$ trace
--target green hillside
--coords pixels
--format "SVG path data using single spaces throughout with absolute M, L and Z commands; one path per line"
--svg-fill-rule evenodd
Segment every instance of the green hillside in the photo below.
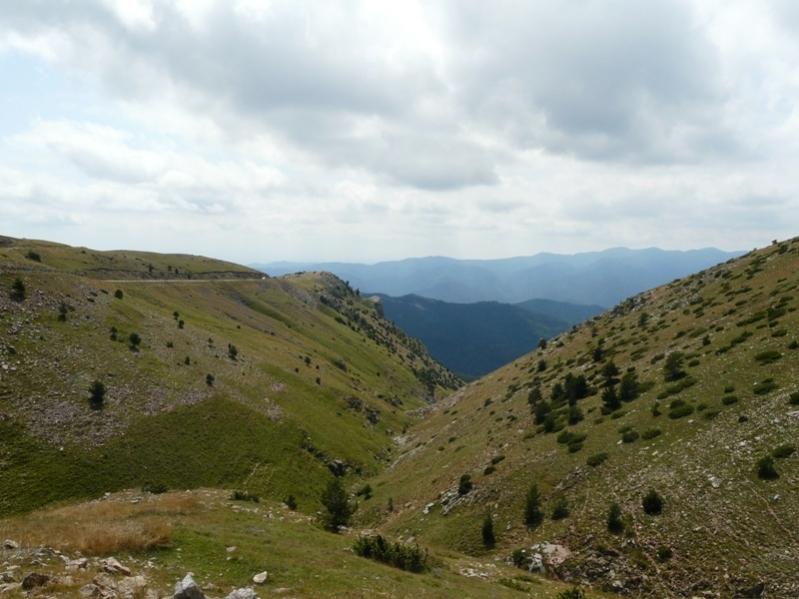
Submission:
M 336 469 L 354 478 L 375 474 L 392 455 L 392 438 L 411 424 L 431 398 L 459 385 L 459 380 L 430 358 L 424 348 L 378 315 L 373 304 L 331 275 L 314 273 L 271 280 L 242 267 L 201 257 L 94 251 L 47 243 L 3 238 L 0 264 L 0 514 L 17 512 L 62 499 L 97 496 L 109 491 L 149 484 L 178 488 L 205 486 L 239 486 L 277 500 L 293 493 L 304 510 L 315 510 L 320 490 Z M 96 380 L 107 388 L 101 405 L 91 406 L 89 387 Z M 24 299 L 12 297 L 16 278 L 25 284 Z
M 391 466 L 372 482 L 377 506 L 391 498 L 398 509 L 390 515 L 361 512 L 363 522 L 380 522 L 388 530 L 477 555 L 509 559 L 516 549 L 517 561 L 528 565 L 531 544 L 550 542 L 565 546 L 572 554 L 563 564 L 549 569 L 552 575 L 638 596 L 753 596 L 793 597 L 799 595 L 796 569 L 799 547 L 795 524 L 799 518 L 799 463 L 793 447 L 799 437 L 799 239 L 776 244 L 636 296 L 584 324 L 551 340 L 548 345 L 475 382 L 435 405 L 431 415 L 401 439 L 402 448 Z M 526 496 L 534 482 L 540 491 L 543 520 L 525 524 Z M 480 530 L 487 513 L 493 514 L 498 548 L 485 549 Z M 643 499 L 653 489 L 663 501 L 660 515 L 644 513 Z M 612 503 L 620 505 L 622 531 L 608 531 L 608 514 Z M 463 475 L 470 475 L 471 484 L 458 484 Z M 649 501 L 649 511 L 657 511 L 657 501 Z

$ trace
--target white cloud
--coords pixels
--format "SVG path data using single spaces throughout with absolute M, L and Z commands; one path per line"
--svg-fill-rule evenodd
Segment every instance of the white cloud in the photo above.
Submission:
M 41 88 L 12 87 L 1 90 L 15 97 L 14 133 L 0 138 L 0 216 L 22 235 L 35 219 L 37 230 L 55 237 L 84 234 L 83 244 L 116 236 L 129 245 L 162 234 L 177 246 L 246 261 L 273 258 L 372 258 L 425 254 L 498 255 L 630 245 L 746 247 L 795 232 L 797 185 L 790 175 L 798 166 L 799 21 L 791 3 L 588 0 L 572 4 L 496 2 L 399 3 L 358 1 L 329 4 L 278 1 L 30 0 L 0 5 L 0 56 L 23 56 L 57 91 L 67 83 L 83 92 L 84 106 L 46 105 Z M 38 100 L 25 112 L 25 93 Z

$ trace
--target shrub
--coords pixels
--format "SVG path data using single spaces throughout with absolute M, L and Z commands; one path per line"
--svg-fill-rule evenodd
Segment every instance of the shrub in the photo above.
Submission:
M 179 321 L 178 319 L 178 327 L 179 329 L 183 329 L 185 325 L 185 324 L 184 320 L 180 319 Z
M 252 494 L 246 491 L 234 490 L 230 497 L 230 500 L 237 501 L 246 501 L 250 502 L 259 503 L 261 498 L 256 494 Z
M 608 459 L 608 455 L 606 452 L 602 452 L 593 455 L 588 458 L 586 462 L 590 467 L 597 467 L 603 463 Z
M 759 459 L 757 466 L 758 477 L 763 480 L 774 480 L 780 477 L 774 466 L 774 460 L 771 455 L 767 455 Z
M 129 336 L 128 340 L 130 349 L 135 352 L 139 350 L 141 340 L 140 336 L 136 332 L 132 332 Z
M 353 550 L 356 555 L 383 563 L 407 571 L 418 573 L 428 569 L 428 554 L 417 545 L 410 545 L 390 542 L 380 535 L 358 537 L 353 546 Z
M 616 503 L 612 503 L 609 509 L 607 519 L 607 530 L 614 534 L 621 534 L 624 530 L 624 524 L 622 518 L 622 512 L 620 506 Z
M 657 549 L 656 555 L 656 559 L 660 562 L 665 562 L 673 557 L 673 552 L 668 546 L 662 546 Z
M 779 385 L 771 378 L 767 378 L 760 382 L 755 384 L 752 392 L 756 395 L 764 395 L 770 392 L 779 388 Z
M 464 474 L 459 478 L 458 490 L 458 494 L 462 496 L 470 492 L 473 488 L 473 483 L 469 474 Z
M 790 405 L 799 405 L 799 391 L 798 391 L 791 393 L 789 397 L 789 401 Z
M 100 380 L 95 380 L 90 384 L 89 391 L 90 396 L 89 399 L 90 407 L 95 410 L 103 408 L 106 391 L 105 385 Z
M 653 489 L 651 489 L 644 497 L 642 501 L 642 506 L 645 513 L 649 515 L 658 515 L 662 513 L 664 502 L 663 498 Z
M 735 395 L 726 395 L 721 400 L 723 405 L 731 405 L 737 403 L 738 399 Z
M 490 512 L 486 514 L 482 524 L 481 532 L 483 545 L 489 549 L 493 549 L 496 544 L 493 522 L 493 519 Z
M 755 355 L 754 358 L 760 365 L 766 365 L 771 364 L 781 359 L 782 356 L 780 352 L 775 350 L 766 350 L 768 351 L 763 351 Z
M 207 373 L 205 379 L 207 386 L 213 386 L 215 382 L 215 378 L 213 374 Z
M 555 502 L 552 512 L 551 516 L 552 520 L 560 520 L 565 518 L 569 516 L 569 509 L 568 504 L 566 498 L 561 496 Z
M 521 568 L 525 566 L 526 560 L 526 550 L 518 548 L 512 552 L 511 557 L 512 562 L 517 568 Z
M 355 511 L 355 507 L 350 503 L 345 490 L 341 482 L 337 477 L 330 480 L 321 497 L 321 503 L 326 508 L 326 513 L 323 517 L 323 522 L 326 528 L 334 532 L 338 531 L 339 527 L 348 525 L 351 517 Z
M 284 503 L 289 510 L 294 511 L 297 509 L 298 505 L 295 497 L 291 494 L 290 494 L 284 499 Z
M 536 528 L 543 520 L 543 514 L 541 510 L 541 499 L 537 484 L 533 483 L 530 487 L 526 496 L 524 515 L 524 522 L 528 529 Z
M 28 259 L 33 260 L 31 261 L 41 262 L 41 257 L 39 253 L 32 250 L 30 250 L 26 253 L 25 257 Z
M 641 436 L 644 440 L 649 440 L 655 438 L 661 434 L 661 430 L 657 428 L 651 428 L 643 432 Z
M 233 346 L 232 344 L 228 344 L 228 357 L 233 361 L 237 361 L 238 351 L 234 344 Z
M 142 492 L 146 493 L 155 494 L 162 494 L 168 491 L 168 489 L 166 485 L 162 483 L 145 483 L 142 488 Z
M 563 591 L 558 594 L 557 599 L 587 599 L 583 591 L 577 587 L 573 587 L 573 588 Z
M 674 419 L 678 419 L 689 415 L 693 413 L 695 409 L 693 405 L 681 400 L 675 400 L 671 402 L 669 414 L 669 418 Z
M 10 299 L 17 302 L 21 302 L 25 300 L 27 292 L 26 287 L 24 283 L 21 278 L 17 278 L 13 281 L 9 295 Z
M 373 492 L 372 486 L 368 483 L 364 485 L 356 492 L 356 496 L 361 497 L 365 500 L 371 499 Z
M 489 465 L 484 469 L 483 474 L 484 476 L 488 476 L 496 471 L 496 467 L 492 465 Z
M 123 300 L 124 295 L 123 291 L 120 289 L 116 289 L 114 293 L 114 297 L 121 300 L 122 298 Z
M 629 430 L 623 433 L 622 438 L 623 443 L 631 443 L 637 440 L 640 436 L 638 432 L 633 430 Z
M 784 444 L 779 446 L 772 451 L 772 456 L 777 459 L 781 459 L 789 457 L 795 452 L 795 446 L 791 444 Z
M 685 372 L 682 368 L 684 357 L 681 352 L 673 352 L 667 356 L 663 369 L 665 382 L 671 382 L 676 381 L 686 376 Z

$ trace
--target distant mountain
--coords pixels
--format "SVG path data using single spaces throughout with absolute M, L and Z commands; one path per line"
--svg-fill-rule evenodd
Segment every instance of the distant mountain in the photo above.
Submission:
M 602 311 L 599 306 L 582 306 L 548 300 L 530 300 L 523 305 L 512 305 L 495 302 L 453 303 L 411 295 L 396 297 L 379 295 L 385 316 L 408 334 L 421 340 L 435 359 L 462 376 L 473 378 L 490 372 L 535 348 L 541 338 L 549 338 Z
M 608 250 L 567 255 L 542 253 L 531 256 L 491 260 L 462 260 L 440 257 L 412 258 L 404 260 L 372 264 L 344 263 L 297 263 L 281 262 L 254 264 L 255 268 L 275 276 L 306 270 L 326 270 L 348 281 L 352 286 L 397 297 L 410 294 L 451 302 L 464 303 L 486 301 L 517 303 L 535 298 L 611 307 L 623 299 L 647 289 L 696 272 L 738 256 L 743 252 L 727 252 L 713 248 L 684 251 L 675 251 L 652 248 L 638 250 L 614 248 Z
M 586 305 L 543 299 L 531 299 L 514 305 L 537 315 L 545 315 L 569 323 L 569 325 L 577 324 L 582 322 L 605 311 L 604 307 L 597 305 Z

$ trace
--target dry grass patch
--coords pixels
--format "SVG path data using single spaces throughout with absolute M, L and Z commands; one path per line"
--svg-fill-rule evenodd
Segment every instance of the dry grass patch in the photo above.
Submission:
M 166 546 L 171 543 L 174 519 L 181 515 L 197 512 L 201 504 L 192 496 L 181 493 L 171 493 L 159 496 L 148 496 L 135 503 L 128 497 L 89 502 L 71 506 L 39 511 L 17 518 L 0 521 L 0 538 L 13 538 L 25 546 L 31 547 L 44 545 L 68 552 L 79 551 L 83 555 L 100 556 L 123 552 L 133 553 Z

